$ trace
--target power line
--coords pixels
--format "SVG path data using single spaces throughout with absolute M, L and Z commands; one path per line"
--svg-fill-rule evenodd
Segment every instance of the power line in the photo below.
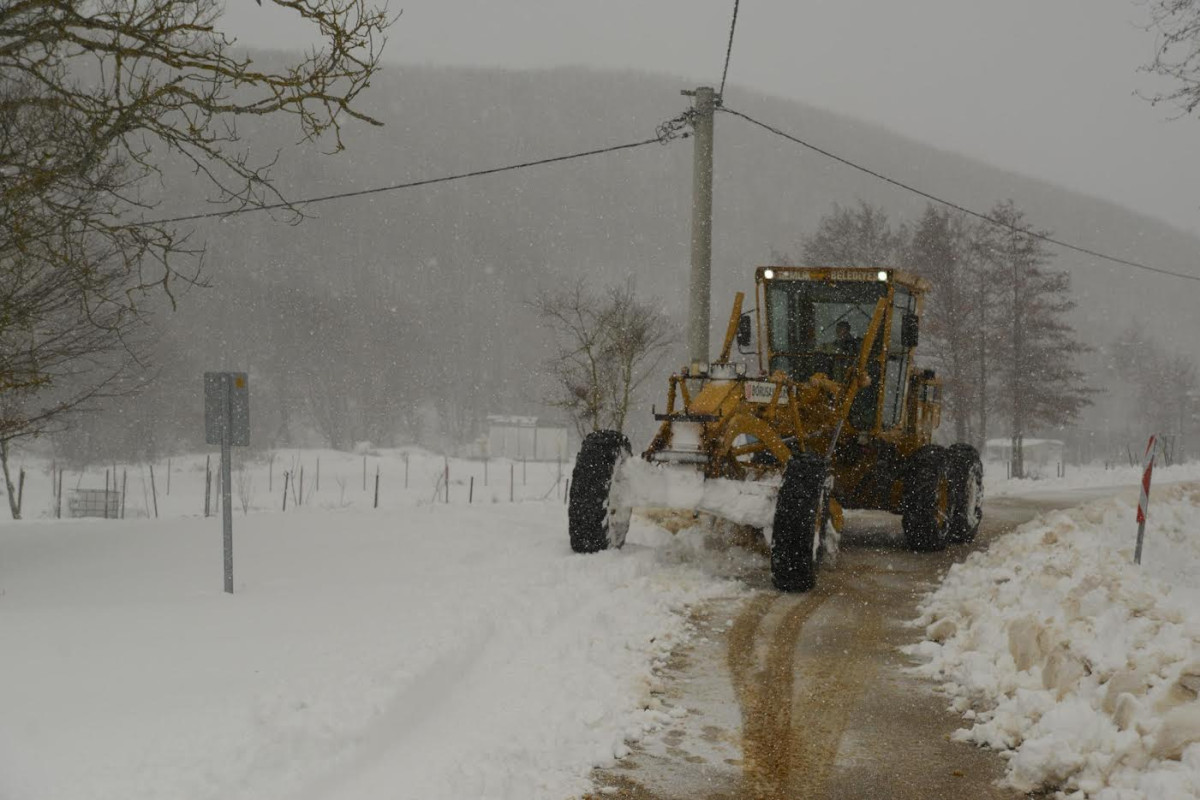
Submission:
M 736 25 L 740 0 L 735 0 L 733 10 L 727 49 L 721 83 L 718 98 L 723 97 L 733 45 Z
M 288 208 L 400 190 L 427 186 L 579 159 L 599 155 L 638 148 L 653 144 L 665 144 L 677 137 L 677 131 L 670 127 L 670 123 L 664 123 L 655 137 L 639 141 L 541 159 L 516 163 L 503 166 L 365 189 L 299 199 L 294 201 L 259 205 L 220 211 L 199 213 L 142 222 L 143 227 L 214 218 L 222 218 L 240 214 Z
M 1110 255 L 1029 230 L 1017 227 L 922 190 L 851 161 L 803 140 L 780 129 L 732 109 L 720 106 L 719 110 L 740 118 L 767 131 L 868 175 L 937 203 L 999 227 L 1015 231 L 1060 247 L 1107 261 L 1141 270 L 1199 282 L 1200 276 L 1173 271 Z

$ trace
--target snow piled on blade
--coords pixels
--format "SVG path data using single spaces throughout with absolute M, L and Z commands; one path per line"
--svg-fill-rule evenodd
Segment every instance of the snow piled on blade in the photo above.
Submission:
M 654 464 L 637 459 L 629 459 L 623 466 L 614 486 L 614 494 L 621 504 L 638 508 L 674 508 L 710 514 L 735 523 L 769 530 L 772 525 L 776 498 L 781 481 L 781 475 L 770 475 L 758 481 L 744 481 L 716 478 L 708 479 L 697 469 L 690 466 Z
M 0 527 L 0 639 L 0 798 L 73 800 L 422 798 L 564 798 L 590 790 L 589 771 L 625 753 L 627 744 L 686 710 L 663 703 L 659 673 L 668 654 L 691 636 L 684 613 L 690 604 L 740 591 L 697 559 L 699 530 L 672 537 L 636 518 L 625 550 L 583 557 L 570 553 L 562 502 L 474 505 L 426 505 L 391 511 L 302 509 L 299 513 L 237 514 L 235 528 L 236 595 L 222 594 L 220 522 L 216 519 L 49 521 Z
M 941 587 L 924 600 L 917 624 L 925 627 L 927 640 L 907 650 L 926 660 L 916 671 L 939 681 L 971 725 L 955 734 L 960 739 L 1007 751 L 1007 784 L 1022 791 L 1056 790 L 1059 797 L 1117 800 L 1200 797 L 1200 486 L 1169 487 L 1152 498 L 1142 568 L 1131 563 L 1135 537 L 1134 507 L 1120 500 L 1108 500 L 1035 520 L 951 568 Z

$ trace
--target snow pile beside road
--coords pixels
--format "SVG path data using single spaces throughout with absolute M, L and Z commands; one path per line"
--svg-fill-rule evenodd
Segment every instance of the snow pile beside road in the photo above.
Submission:
M 1036 520 L 951 568 L 941 587 L 924 600 L 917 623 L 926 629 L 927 640 L 908 651 L 927 660 L 915 671 L 939 681 L 971 724 L 956 737 L 1005 751 L 1009 761 L 1006 782 L 1020 790 L 1057 789 L 1061 797 L 1121 800 L 1200 797 L 1200 486 L 1170 488 L 1153 498 L 1141 569 L 1131 562 L 1135 538 L 1134 509 L 1119 500 L 1109 500 Z
M 692 604 L 741 590 L 715 577 L 699 547 L 700 529 L 672 537 L 636 518 L 625 550 L 578 557 L 569 551 L 562 503 L 436 505 L 378 512 L 353 510 L 237 515 L 234 523 L 236 595 L 222 594 L 220 525 L 217 519 L 50 521 L 0 527 L 0 710 L 0 798 L 74 800 L 267 800 L 563 798 L 590 790 L 589 769 L 626 753 L 626 743 L 686 712 L 661 702 L 659 672 L 671 650 L 692 636 L 683 612 Z

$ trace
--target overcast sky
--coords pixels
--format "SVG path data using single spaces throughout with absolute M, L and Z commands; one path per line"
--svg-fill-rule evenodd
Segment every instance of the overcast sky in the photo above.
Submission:
M 1153 106 L 1133 94 L 1162 86 L 1137 70 L 1153 56 L 1154 36 L 1143 28 L 1146 8 L 1135 0 L 742 0 L 725 101 L 735 108 L 741 87 L 780 95 L 867 120 L 911 137 L 1115 201 L 1200 233 L 1200 122 L 1193 118 L 1168 121 L 1174 111 Z M 403 14 L 389 37 L 387 60 L 428 64 L 539 67 L 574 64 L 639 69 L 680 75 L 682 86 L 719 83 L 733 0 L 400 0 Z M 303 31 L 281 24 L 280 11 L 245 0 L 233 0 L 226 23 L 245 45 L 282 47 L 303 42 Z

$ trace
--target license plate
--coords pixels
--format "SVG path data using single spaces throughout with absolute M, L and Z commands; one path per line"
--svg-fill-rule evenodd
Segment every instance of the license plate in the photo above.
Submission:
M 774 396 L 777 388 L 777 384 L 771 382 L 747 381 L 744 385 L 744 394 L 746 401 L 754 403 L 769 403 Z M 787 397 L 785 392 L 780 392 L 780 405 L 786 404 Z

